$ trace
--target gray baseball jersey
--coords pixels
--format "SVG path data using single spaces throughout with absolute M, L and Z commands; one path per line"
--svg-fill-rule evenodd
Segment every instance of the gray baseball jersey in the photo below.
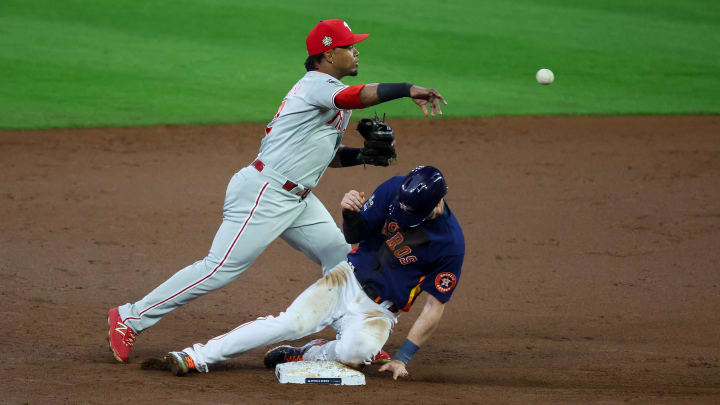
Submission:
M 339 92 L 348 87 L 330 75 L 319 71 L 311 71 L 306 74 L 286 95 L 274 119 L 267 125 L 265 137 L 262 142 L 258 158 L 277 172 L 297 183 L 309 188 L 315 187 L 339 148 L 341 139 L 349 121 L 352 111 L 341 109 L 335 106 L 335 97 Z

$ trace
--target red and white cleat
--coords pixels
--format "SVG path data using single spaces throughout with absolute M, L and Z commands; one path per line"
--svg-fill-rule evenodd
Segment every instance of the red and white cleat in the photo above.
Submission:
M 108 322 L 109 330 L 108 335 L 110 348 L 116 360 L 122 363 L 126 363 L 128 359 L 137 335 L 135 331 L 124 323 L 123 323 L 117 307 L 110 309 L 108 316 Z

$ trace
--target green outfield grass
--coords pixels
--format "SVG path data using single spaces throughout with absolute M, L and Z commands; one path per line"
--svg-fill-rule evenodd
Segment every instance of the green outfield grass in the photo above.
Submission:
M 552 0 L 477 1 L 424 0 L 387 2 L 366 1 L 353 5 L 340 2 L 302 1 L 175 0 L 171 1 L 1 0 L 0 5 L 0 128 L 27 128 L 270 121 L 288 88 L 304 73 L 305 35 L 320 18 L 343 18 L 357 33 L 371 32 L 371 37 L 357 47 L 360 51 L 360 76 L 343 80 L 347 83 L 407 81 L 437 88 L 450 102 L 445 109 L 447 117 L 535 114 L 720 114 L 720 1 L 621 0 L 605 1 Z M 355 117 L 381 111 L 393 117 L 421 117 L 419 109 L 405 99 L 356 113 Z M 549 87 L 536 84 L 533 73 L 542 66 L 554 70 L 557 81 Z

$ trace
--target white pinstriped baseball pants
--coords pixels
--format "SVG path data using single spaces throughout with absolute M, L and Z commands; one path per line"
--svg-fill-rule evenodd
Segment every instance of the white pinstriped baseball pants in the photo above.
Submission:
M 251 165 L 236 173 L 228 183 L 223 212 L 223 220 L 216 234 L 207 257 L 179 271 L 138 301 L 120 306 L 119 313 L 124 323 L 139 333 L 158 322 L 163 316 L 180 306 L 211 291 L 221 288 L 236 278 L 253 263 L 272 241 L 279 237 L 317 263 L 322 265 L 324 274 L 346 258 L 350 247 L 329 213 L 317 197 L 311 193 L 303 200 L 281 188 L 284 182 L 274 176 L 259 172 Z

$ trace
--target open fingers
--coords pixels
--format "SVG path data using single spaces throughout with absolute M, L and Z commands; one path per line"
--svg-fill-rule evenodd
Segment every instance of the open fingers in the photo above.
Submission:
M 408 373 L 405 367 L 396 367 L 393 374 L 393 379 L 397 381 L 398 377 L 407 377 L 408 375 Z
M 441 103 L 447 105 L 447 102 L 442 95 L 433 88 L 425 88 L 414 86 L 415 92 L 412 97 L 414 102 L 421 107 L 423 114 L 427 117 L 429 112 L 429 114 L 434 117 L 436 112 L 440 115 L 442 115 Z M 430 104 L 429 108 L 426 104 Z
M 400 377 L 407 377 L 409 373 L 408 374 L 407 370 L 405 366 L 402 362 L 396 360 L 392 360 L 379 368 L 380 372 L 388 371 L 392 372 L 392 376 L 395 381 Z
M 438 100 L 438 98 L 433 98 L 431 102 L 433 111 L 436 111 L 440 114 L 438 115 L 442 115 L 441 105 L 440 104 Z
M 441 114 L 442 116 L 441 102 L 446 105 L 447 105 L 447 101 L 443 98 L 441 94 L 434 89 L 431 89 L 431 96 L 430 101 L 432 105 L 433 110 L 438 112 L 440 116 Z
M 435 96 L 440 100 L 441 100 L 443 104 L 447 105 L 447 101 L 444 98 L 439 92 L 435 91 L 434 92 Z
M 388 371 L 392 372 L 392 378 L 396 381 L 399 375 L 400 377 L 401 371 L 399 367 L 397 367 L 392 361 L 383 365 L 379 368 L 379 372 L 383 372 Z

